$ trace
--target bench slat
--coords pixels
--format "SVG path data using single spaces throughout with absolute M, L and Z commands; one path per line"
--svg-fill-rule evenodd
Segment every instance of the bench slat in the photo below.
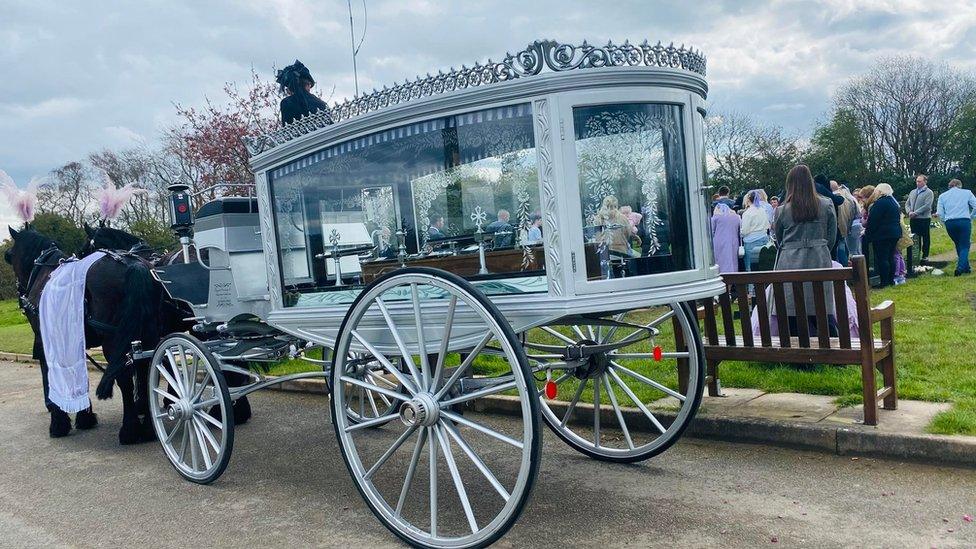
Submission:
M 722 278 L 729 284 L 752 283 L 760 282 L 764 283 L 791 282 L 795 280 L 813 281 L 818 280 L 823 281 L 848 280 L 854 276 L 854 270 L 850 267 L 840 268 L 771 271 L 759 271 L 728 273 L 722 274 Z
M 772 282 L 779 335 L 780 347 L 791 347 L 788 319 L 784 289 L 782 283 Z
M 761 343 L 763 347 L 772 347 L 771 336 L 771 331 L 769 319 L 769 309 L 766 296 L 766 291 L 767 285 L 764 283 L 759 283 L 755 285 L 757 314 L 759 322 L 760 334 Z
M 754 340 L 752 331 L 748 291 L 748 285 L 742 284 L 736 286 L 739 313 L 741 329 L 744 343 L 747 346 L 754 346 Z
M 723 321 L 724 334 L 727 345 L 735 345 L 735 337 L 734 324 L 729 290 L 728 289 L 719 296 L 719 301 L 722 313 Z
M 809 326 L 806 309 L 804 290 L 804 283 L 795 281 L 791 283 L 793 291 L 793 298 L 796 316 L 797 332 L 799 339 L 799 345 L 802 349 L 810 347 Z
M 851 341 L 848 318 L 849 313 L 847 305 L 846 292 L 846 286 L 844 281 L 834 281 L 834 297 L 836 314 L 841 348 L 847 349 L 851 348 Z
M 815 312 L 818 336 L 818 343 L 821 348 L 829 348 L 830 344 L 830 340 L 829 325 L 827 316 L 825 292 L 825 284 L 821 281 L 814 281 L 813 285 Z

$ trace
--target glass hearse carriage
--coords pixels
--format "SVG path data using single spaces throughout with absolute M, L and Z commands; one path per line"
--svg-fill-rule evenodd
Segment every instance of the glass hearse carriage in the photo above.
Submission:
M 369 507 L 388 528 L 411 544 L 435 547 L 478 547 L 497 539 L 515 522 L 536 476 L 541 446 L 540 417 L 565 443 L 594 458 L 624 462 L 646 459 L 668 448 L 697 411 L 705 378 L 698 324 L 688 301 L 718 294 L 724 288 L 711 256 L 703 174 L 704 59 L 697 51 L 658 44 L 577 46 L 541 41 L 504 60 L 434 75 L 365 95 L 251 141 L 268 290 L 262 321 L 294 339 L 326 347 L 335 429 L 346 464 Z M 477 413 L 487 408 L 509 415 L 503 422 Z M 234 279 L 257 274 L 234 272 Z

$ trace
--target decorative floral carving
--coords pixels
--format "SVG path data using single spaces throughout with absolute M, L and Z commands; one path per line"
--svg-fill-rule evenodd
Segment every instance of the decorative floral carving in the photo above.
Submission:
M 548 100 L 544 98 L 534 101 L 536 133 L 538 137 L 536 151 L 539 177 L 542 187 L 543 213 L 546 260 L 546 268 L 548 272 L 549 290 L 550 294 L 556 296 L 563 295 L 562 282 L 562 266 L 560 254 L 560 235 L 556 219 L 557 205 L 557 194 L 553 172 L 551 127 Z
M 681 46 L 644 43 L 616 45 L 609 41 L 605 46 L 594 46 L 584 42 L 580 45 L 564 44 L 551 40 L 539 40 L 530 44 L 523 50 L 515 54 L 508 53 L 501 62 L 476 63 L 473 67 L 464 66 L 434 75 L 430 74 L 389 88 L 385 87 L 335 105 L 328 111 L 322 111 L 305 117 L 276 131 L 259 136 L 245 138 L 245 144 L 252 155 L 259 154 L 298 137 L 344 120 L 393 105 L 457 90 L 537 75 L 547 69 L 554 72 L 603 67 L 642 66 L 683 69 L 704 76 L 706 71 L 706 59 L 699 51 Z

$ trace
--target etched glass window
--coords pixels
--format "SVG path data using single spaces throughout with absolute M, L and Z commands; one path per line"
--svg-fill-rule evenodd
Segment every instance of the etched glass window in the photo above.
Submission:
M 580 107 L 574 108 L 575 141 L 581 200 L 581 221 L 584 227 L 584 252 L 587 280 L 621 278 L 692 269 L 689 223 L 688 193 L 680 106 L 648 103 L 635 103 Z
M 340 143 L 271 171 L 271 194 L 276 216 L 285 306 L 311 306 L 351 302 L 362 285 L 405 264 L 442 268 L 475 281 L 487 294 L 546 292 L 541 232 L 541 217 L 531 105 L 524 104 L 489 109 L 414 123 Z

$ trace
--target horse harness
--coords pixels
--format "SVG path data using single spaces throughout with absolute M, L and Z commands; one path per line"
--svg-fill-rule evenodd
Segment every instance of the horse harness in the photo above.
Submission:
M 51 273 L 63 264 L 80 259 L 73 255 L 67 258 L 56 245 L 52 244 L 34 262 L 33 267 L 27 281 L 26 285 L 17 284 L 20 308 L 28 318 L 39 318 L 39 305 L 30 301 L 29 296 L 34 286 L 41 277 L 40 272 L 47 267 L 52 267 Z M 120 252 L 113 250 L 102 249 L 96 250 L 121 263 L 126 265 L 126 258 L 134 259 L 151 267 L 144 257 L 140 256 L 135 249 L 124 252 Z M 88 312 L 88 299 L 86 295 L 85 302 L 85 323 L 95 329 L 102 332 L 112 333 L 116 330 L 117 326 L 94 319 Z

